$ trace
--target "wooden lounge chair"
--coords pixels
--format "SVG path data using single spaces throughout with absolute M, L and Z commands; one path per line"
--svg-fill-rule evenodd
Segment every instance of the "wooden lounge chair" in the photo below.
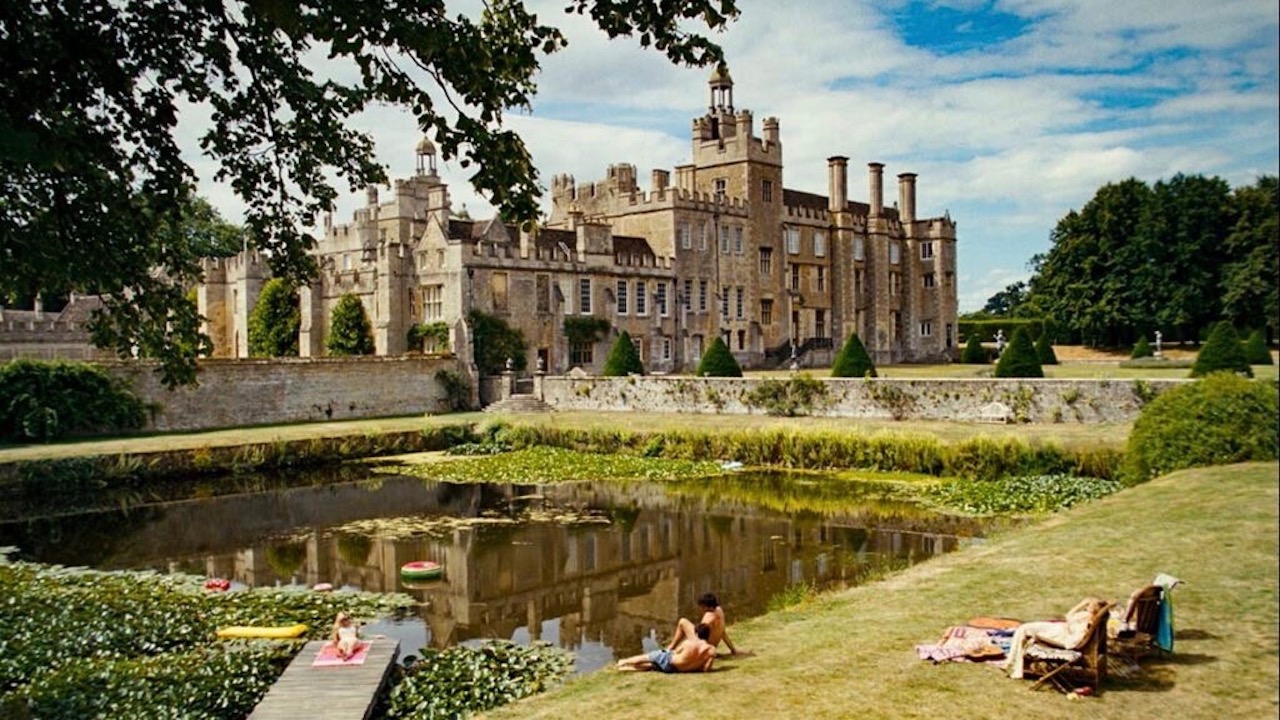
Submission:
M 1062 648 L 1037 638 L 1028 646 L 1025 655 L 1026 668 L 1025 674 L 1039 677 L 1030 687 L 1034 690 L 1048 683 L 1065 693 L 1080 687 L 1091 687 L 1095 693 L 1100 692 L 1107 673 L 1107 621 L 1111 604 L 1101 607 L 1093 616 L 1080 644 L 1071 648 Z
M 1135 663 L 1153 649 L 1160 651 L 1156 641 L 1164 593 L 1164 589 L 1159 585 L 1152 584 L 1136 590 L 1129 598 L 1120 627 L 1115 637 L 1111 639 L 1111 647 L 1115 653 Z

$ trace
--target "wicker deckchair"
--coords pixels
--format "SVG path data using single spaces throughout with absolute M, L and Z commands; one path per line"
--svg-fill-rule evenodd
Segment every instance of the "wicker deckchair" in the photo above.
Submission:
M 1025 654 L 1026 674 L 1039 677 L 1030 687 L 1034 690 L 1049 682 L 1062 692 L 1070 692 L 1077 687 L 1091 687 L 1095 693 L 1101 691 L 1101 686 L 1106 677 L 1107 626 L 1110 604 L 1105 604 L 1095 612 L 1081 642 L 1073 648 L 1062 648 L 1042 639 L 1037 638 L 1028 646 Z

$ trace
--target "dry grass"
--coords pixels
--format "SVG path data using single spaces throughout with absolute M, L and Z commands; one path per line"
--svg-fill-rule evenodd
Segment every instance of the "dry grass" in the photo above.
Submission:
M 503 421 L 512 424 L 538 424 L 570 428 L 614 427 L 639 432 L 654 432 L 664 430 L 738 430 L 787 428 L 797 431 L 845 431 L 869 434 L 880 432 L 932 435 L 947 443 L 980 436 L 1022 438 L 1030 442 L 1053 442 L 1068 448 L 1095 446 L 1124 447 L 1131 424 L 1076 425 L 1072 424 L 1018 425 L 995 425 L 975 423 L 843 419 L 837 418 L 787 418 L 764 416 L 597 412 L 572 412 L 531 415 L 510 415 L 471 413 L 248 427 L 199 432 L 66 441 L 42 445 L 0 447 L 0 463 L 81 456 L 156 452 L 209 447 L 219 447 L 322 437 L 359 436 L 408 431 L 429 426 Z
M 1138 718 L 1255 718 L 1276 716 L 1278 671 L 1277 533 L 1280 468 L 1273 462 L 1178 472 L 993 540 L 923 564 L 878 583 L 820 597 L 808 604 L 734 625 L 736 644 L 756 650 L 756 656 L 722 662 L 714 674 L 681 676 L 603 671 L 578 678 L 556 691 L 489 713 L 488 718 L 648 717 L 835 718 L 1085 718 L 1111 720 Z M 977 615 L 1002 615 L 1033 619 L 1059 615 L 1086 595 L 1098 594 L 1119 601 L 1163 570 L 1187 581 L 1175 591 L 1177 642 L 1173 656 L 1145 661 L 1141 675 L 1127 679 L 1112 677 L 1101 696 L 1072 702 L 1053 691 L 1029 692 L 1029 682 L 1009 680 L 994 667 L 954 663 L 936 666 L 916 659 L 912 646 L 936 640 L 947 626 Z

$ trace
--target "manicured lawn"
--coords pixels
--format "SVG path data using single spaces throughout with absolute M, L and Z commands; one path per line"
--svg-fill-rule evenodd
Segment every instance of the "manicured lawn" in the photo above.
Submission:
M 1108 720 L 1139 718 L 1255 718 L 1276 717 L 1280 604 L 1277 537 L 1280 467 L 1274 462 L 1181 471 L 910 569 L 881 582 L 836 593 L 730 627 L 737 645 L 757 651 L 755 656 L 723 661 L 713 675 L 672 675 L 603 671 L 579 678 L 557 690 L 489 713 L 487 718 L 713 718 L 1086 718 Z M 995 667 L 955 663 L 935 666 L 915 659 L 914 644 L 936 642 L 946 627 L 981 614 L 1037 619 L 1060 615 L 1084 596 L 1096 594 L 1120 602 L 1159 572 L 1168 572 L 1186 581 L 1174 592 L 1177 636 L 1174 655 L 1145 660 L 1140 676 L 1110 679 L 1101 696 L 1071 702 L 1054 691 L 1029 691 L 1030 682 L 1009 680 Z M 731 614 L 734 598 L 721 596 Z

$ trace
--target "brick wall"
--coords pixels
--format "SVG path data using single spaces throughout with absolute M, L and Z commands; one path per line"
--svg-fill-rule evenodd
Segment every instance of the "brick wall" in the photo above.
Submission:
M 275 359 L 251 360 L 207 360 L 200 362 L 199 386 L 167 390 L 153 371 L 156 365 L 144 362 L 101 363 L 110 373 L 127 379 L 141 399 L 158 407 L 147 430 L 179 431 L 251 425 L 409 415 L 443 410 L 444 390 L 433 376 L 440 369 L 461 370 L 454 357 L 398 356 L 392 357 Z
M 1146 400 L 1186 380 L 1116 380 L 950 379 L 924 380 L 819 378 L 826 391 L 811 414 L 815 416 L 882 419 L 948 420 L 988 422 L 1083 423 L 1129 422 L 1135 419 Z M 767 414 L 764 408 L 747 403 L 746 397 L 765 380 L 760 378 L 702 378 L 658 376 L 620 378 L 549 376 L 542 379 L 542 400 L 558 410 L 602 410 L 693 413 Z

